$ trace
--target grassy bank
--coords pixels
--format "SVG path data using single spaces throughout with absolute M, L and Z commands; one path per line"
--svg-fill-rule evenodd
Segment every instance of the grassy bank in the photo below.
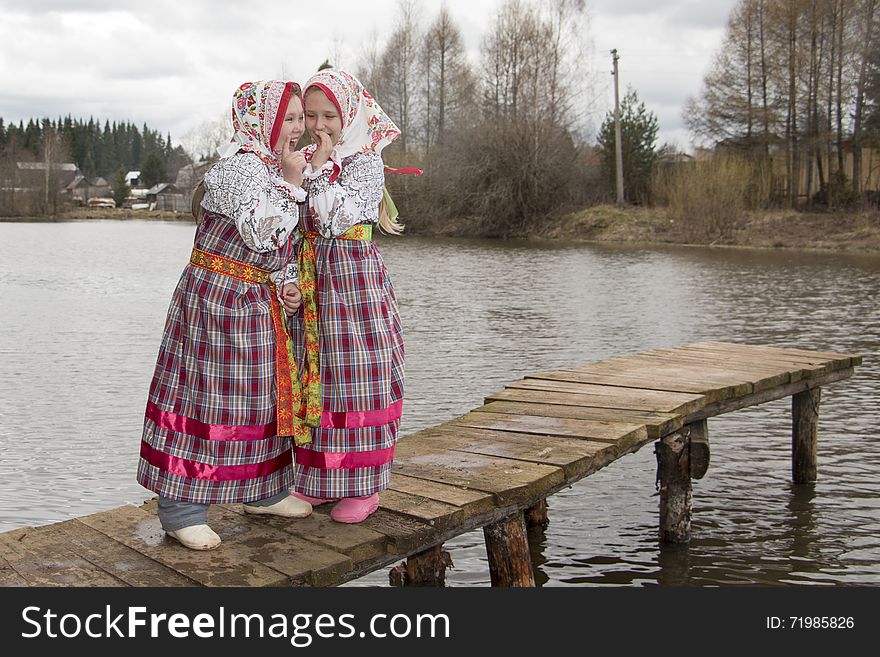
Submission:
M 872 211 L 850 213 L 777 211 L 744 212 L 726 237 L 714 239 L 699 236 L 693 227 L 670 218 L 666 208 L 625 207 L 619 208 L 610 204 L 593 207 L 552 220 L 546 229 L 533 233 L 530 237 L 577 241 L 635 243 L 659 243 L 768 248 L 788 248 L 880 253 L 880 212 Z
M 599 205 L 553 219 L 525 237 L 565 241 L 658 244 L 680 244 L 740 247 L 812 249 L 872 253 L 880 253 L 880 211 L 851 212 L 798 212 L 787 210 L 744 212 L 725 238 L 705 238 L 693 226 L 671 218 L 667 209 L 630 206 Z M 19 222 L 50 222 L 92 220 L 123 220 L 127 219 L 194 222 L 190 214 L 162 211 L 87 208 L 76 208 L 52 217 L 0 217 L 0 221 Z M 463 220 L 426 225 L 411 217 L 408 234 L 450 237 L 474 237 L 471 221 Z
M 52 216 L 31 217 L 27 216 L 0 216 L 0 222 L 33 222 L 46 223 L 87 220 L 122 220 L 131 219 L 169 221 L 193 221 L 191 213 L 176 213 L 171 211 L 100 208 L 74 208 Z

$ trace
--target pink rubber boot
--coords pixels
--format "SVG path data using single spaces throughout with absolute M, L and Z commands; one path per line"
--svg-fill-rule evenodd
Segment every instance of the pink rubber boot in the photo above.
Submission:
M 323 504 L 336 501 L 339 498 L 326 498 L 328 499 L 313 497 L 293 491 L 291 491 L 291 496 L 303 501 L 307 502 L 314 507 Z
M 338 522 L 345 523 L 359 523 L 376 511 L 379 505 L 379 497 L 377 492 L 371 495 L 362 497 L 348 497 L 344 498 L 333 507 L 330 514 L 332 519 Z

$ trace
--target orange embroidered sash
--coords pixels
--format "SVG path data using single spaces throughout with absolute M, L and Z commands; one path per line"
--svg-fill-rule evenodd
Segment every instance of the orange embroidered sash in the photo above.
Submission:
M 303 407 L 306 402 L 303 393 L 303 387 L 298 378 L 298 368 L 292 342 L 288 331 L 285 313 L 277 296 L 275 284 L 270 282 L 268 271 L 243 263 L 195 248 L 192 252 L 190 263 L 194 266 L 219 274 L 232 277 L 245 282 L 256 284 L 270 284 L 270 309 L 276 340 L 275 350 L 277 395 L 277 434 L 283 436 L 292 436 L 297 445 L 307 444 L 311 440 L 309 426 L 320 426 L 320 382 L 317 378 L 317 396 L 318 420 L 316 424 L 308 425 L 303 419 L 307 414 Z M 308 404 L 313 406 L 315 390 L 309 389 Z
M 322 235 L 316 232 L 304 232 L 298 259 L 299 285 L 303 300 L 303 316 L 306 341 L 306 360 L 302 383 L 304 415 L 305 424 L 309 426 L 321 427 L 322 403 L 320 385 L 320 370 L 316 276 L 315 240 Z M 368 240 L 372 238 L 372 224 L 357 224 L 335 239 L 352 240 Z

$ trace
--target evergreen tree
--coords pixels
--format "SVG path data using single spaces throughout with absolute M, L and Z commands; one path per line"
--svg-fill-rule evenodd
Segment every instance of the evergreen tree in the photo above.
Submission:
M 121 207 L 125 199 L 130 194 L 130 188 L 125 179 L 126 171 L 124 167 L 120 167 L 116 173 L 112 184 L 113 198 L 116 203 L 117 207 Z
M 638 203 L 646 201 L 654 165 L 657 159 L 655 147 L 658 130 L 658 122 L 655 114 L 647 110 L 644 103 L 639 101 L 636 91 L 630 87 L 621 102 L 620 107 L 621 136 L 625 201 Z M 597 139 L 601 151 L 603 176 L 606 182 L 609 192 L 613 193 L 616 188 L 615 129 L 613 112 L 609 112 L 600 129 Z
M 165 160 L 160 152 L 156 150 L 152 150 L 146 156 L 143 161 L 140 178 L 143 185 L 149 188 L 158 183 L 164 181 L 166 177 Z
M 41 131 L 38 123 L 31 119 L 30 119 L 27 126 L 24 130 L 24 148 L 31 151 L 35 155 L 38 153 L 41 140 Z

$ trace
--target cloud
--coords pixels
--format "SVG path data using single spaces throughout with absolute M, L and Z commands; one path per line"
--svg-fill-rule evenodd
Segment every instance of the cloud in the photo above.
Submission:
M 303 82 L 325 58 L 338 55 L 346 66 L 354 68 L 366 44 L 373 42 L 381 49 L 390 34 L 397 15 L 397 0 L 375 0 L 370 3 L 339 0 L 334 4 L 253 0 L 248 3 L 201 0 L 108 1 L 89 0 L 0 0 L 3 19 L 0 23 L 0 114 L 6 121 L 58 115 L 142 123 L 178 139 L 194 127 L 225 112 L 232 92 L 243 81 L 283 76 Z M 720 41 L 728 10 L 736 0 L 595 0 L 587 3 L 591 19 L 590 33 L 584 35 L 597 81 L 590 94 L 592 112 L 597 123 L 612 104 L 609 48 L 618 48 L 621 56 L 621 87 L 632 84 L 649 107 L 659 113 L 662 132 L 680 130 L 679 107 L 686 97 L 698 91 L 703 73 Z M 502 0 L 446 0 L 447 7 L 461 31 L 472 65 L 479 66 L 480 45 Z M 430 25 L 442 3 L 437 0 L 417 2 L 422 27 Z

